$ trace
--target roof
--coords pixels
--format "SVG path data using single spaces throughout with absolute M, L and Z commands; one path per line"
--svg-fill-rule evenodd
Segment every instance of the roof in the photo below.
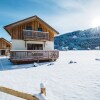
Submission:
M 6 42 L 10 45 L 12 44 L 4 38 L 1 37 L 0 40 L 4 40 Z
M 35 16 L 30 17 L 16 22 L 12 23 L 8 25 L 4 26 L 4 29 L 10 34 L 7 28 L 11 26 L 13 26 L 17 24 L 19 24 L 23 22 L 23 23 L 29 21 L 27 20 L 37 19 L 42 22 L 52 30 L 56 33 L 59 34 L 59 32 L 57 31 L 52 27 L 40 18 L 39 17 L 35 15 Z

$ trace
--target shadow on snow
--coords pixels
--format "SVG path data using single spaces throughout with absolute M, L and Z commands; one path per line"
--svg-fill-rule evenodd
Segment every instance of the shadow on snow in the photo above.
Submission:
M 14 64 L 11 62 L 10 62 L 9 58 L 6 57 L 2 58 L 4 57 L 0 58 L 0 71 L 11 70 L 17 69 L 28 68 L 34 67 L 34 63 L 28 64 Z M 40 62 L 42 63 L 37 63 L 39 66 L 50 63 L 51 62 L 44 62 L 46 63 Z

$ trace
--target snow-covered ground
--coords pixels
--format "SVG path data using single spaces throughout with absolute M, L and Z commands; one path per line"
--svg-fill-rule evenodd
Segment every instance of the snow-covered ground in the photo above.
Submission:
M 8 58 L 2 57 L 0 59 L 0 86 L 4 86 L 10 88 L 24 92 L 32 94 L 38 94 L 40 91 L 40 82 L 45 83 L 47 92 L 47 100 L 100 100 L 100 51 L 62 51 L 61 53 L 60 51 L 60 56 L 58 60 L 52 65 L 52 63 L 50 66 L 50 62 L 42 63 L 40 63 L 38 67 L 33 67 L 33 64 L 14 65 L 10 62 L 9 62 Z M 0 92 L 0 100 L 22 100 L 4 93 Z M 72 63 L 69 62 L 74 62 Z

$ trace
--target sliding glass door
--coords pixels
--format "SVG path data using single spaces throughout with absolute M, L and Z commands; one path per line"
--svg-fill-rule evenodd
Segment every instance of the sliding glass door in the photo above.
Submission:
M 27 50 L 43 50 L 43 44 L 27 44 Z

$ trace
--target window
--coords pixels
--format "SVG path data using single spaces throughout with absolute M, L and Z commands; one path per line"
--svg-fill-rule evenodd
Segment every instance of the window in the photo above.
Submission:
M 1 55 L 5 55 L 5 50 L 1 50 Z
M 42 31 L 42 28 L 38 28 L 38 31 Z
M 43 44 L 27 44 L 27 50 L 43 50 Z
M 32 30 L 32 26 L 26 26 L 26 30 Z
M 6 47 L 11 47 L 8 45 L 6 45 Z
M 28 30 L 28 31 L 26 31 L 23 33 L 29 36 L 33 35 L 32 34 L 32 31 L 29 31 L 33 29 L 32 28 L 32 26 L 26 26 L 26 30 Z

